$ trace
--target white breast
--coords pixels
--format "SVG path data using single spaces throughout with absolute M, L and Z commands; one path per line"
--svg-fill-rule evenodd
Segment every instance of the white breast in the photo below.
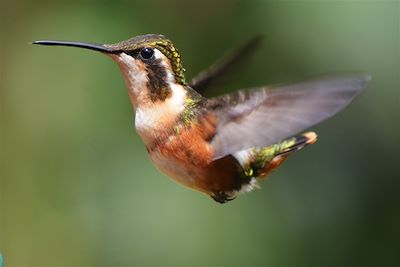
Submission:
M 159 134 L 160 131 L 165 131 L 165 128 L 168 122 L 172 122 L 176 120 L 177 116 L 179 116 L 185 107 L 186 91 L 182 85 L 176 84 L 171 84 L 172 95 L 164 101 L 157 101 L 153 103 L 149 103 L 145 105 L 139 105 L 136 110 L 135 121 L 135 125 L 136 129 L 143 139 Z

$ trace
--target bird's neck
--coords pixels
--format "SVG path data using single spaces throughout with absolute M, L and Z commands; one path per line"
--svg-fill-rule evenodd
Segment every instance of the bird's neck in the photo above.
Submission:
M 170 65 L 167 61 L 160 61 L 156 62 L 152 65 L 145 64 L 137 61 L 135 63 L 130 56 L 123 53 L 114 58 L 119 64 L 121 70 L 124 76 L 131 102 L 135 111 L 135 127 L 145 143 L 151 143 L 161 135 L 171 131 L 183 116 L 194 107 L 193 103 L 197 103 L 202 97 L 191 88 L 177 82 L 175 75 Z

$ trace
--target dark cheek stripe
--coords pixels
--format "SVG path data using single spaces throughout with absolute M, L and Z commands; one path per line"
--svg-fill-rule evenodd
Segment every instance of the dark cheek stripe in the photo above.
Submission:
M 160 59 L 157 60 L 145 62 L 147 66 L 148 76 L 148 87 L 150 91 L 150 98 L 153 102 L 158 100 L 162 101 L 171 95 L 171 90 L 167 82 L 167 72 Z

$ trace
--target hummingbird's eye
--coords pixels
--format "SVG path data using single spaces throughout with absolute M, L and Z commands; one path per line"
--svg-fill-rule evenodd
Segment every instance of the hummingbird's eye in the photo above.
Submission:
M 152 58 L 154 55 L 154 50 L 152 48 L 146 47 L 144 48 L 140 51 L 140 56 L 144 59 L 148 60 Z

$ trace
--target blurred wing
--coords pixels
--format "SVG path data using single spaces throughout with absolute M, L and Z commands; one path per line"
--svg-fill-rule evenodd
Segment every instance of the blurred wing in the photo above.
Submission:
M 369 80 L 369 76 L 336 76 L 303 82 L 298 84 L 274 87 L 266 87 L 248 91 L 242 91 L 207 100 L 207 110 L 215 113 L 217 117 L 217 131 L 210 143 L 214 150 L 214 159 L 246 149 L 257 146 L 261 147 L 273 144 L 291 136 L 332 116 L 349 104 L 353 98 L 361 92 Z
M 226 55 L 208 68 L 209 69 L 204 70 L 194 77 L 190 83 L 190 86 L 198 92 L 202 94 L 208 89 L 210 85 L 223 75 L 230 71 L 241 62 L 248 58 L 256 49 L 261 43 L 262 37 L 260 36 L 255 36 L 247 42 L 232 52 Z

